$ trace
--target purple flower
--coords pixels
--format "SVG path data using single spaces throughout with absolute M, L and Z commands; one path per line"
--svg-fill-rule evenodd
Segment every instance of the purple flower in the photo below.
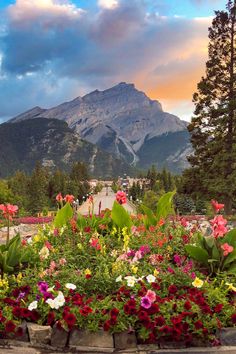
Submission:
M 152 304 L 152 303 L 148 297 L 146 296 L 145 296 L 141 298 L 141 306 L 145 308 L 146 309 L 150 308 Z
M 130 250 L 127 252 L 127 256 L 130 257 L 134 257 L 135 253 L 135 251 L 134 250 Z
M 38 288 L 40 292 L 41 292 L 44 296 L 45 292 L 46 294 L 49 287 L 47 282 L 40 281 L 39 283 L 38 281 Z
M 25 292 L 20 292 L 17 298 L 17 301 L 21 299 L 23 299 L 26 294 Z

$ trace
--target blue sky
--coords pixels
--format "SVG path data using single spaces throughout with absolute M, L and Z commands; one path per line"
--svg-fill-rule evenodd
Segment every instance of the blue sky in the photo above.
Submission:
M 224 9 L 226 1 L 217 0 L 22 0 L 0 0 L 0 122 L 37 105 L 46 108 L 87 93 L 95 89 L 104 89 L 123 81 L 134 83 L 136 87 L 152 98 L 160 101 L 164 109 L 186 120 L 190 120 L 193 109 L 191 100 L 197 84 L 203 74 L 207 57 L 208 31 L 215 10 Z

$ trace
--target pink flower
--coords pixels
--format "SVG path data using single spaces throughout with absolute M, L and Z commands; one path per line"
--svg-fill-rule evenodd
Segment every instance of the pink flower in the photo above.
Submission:
M 64 198 L 64 201 L 70 203 L 72 203 L 74 200 L 74 196 L 72 195 L 67 194 Z
M 146 296 L 145 296 L 141 298 L 141 306 L 145 308 L 146 309 L 150 308 L 152 304 L 152 303 L 148 297 Z
M 9 204 L 3 205 L 5 204 L 0 204 L 0 209 L 3 213 L 3 217 L 9 220 L 12 220 L 12 217 L 16 214 L 18 210 L 18 206 Z
M 91 238 L 89 242 L 91 246 L 92 247 L 96 249 L 96 250 L 100 250 L 101 249 L 101 245 L 99 244 L 99 240 L 96 238 Z
M 183 260 L 181 256 L 177 254 L 175 254 L 173 258 L 174 262 L 179 266 L 182 264 Z
M 223 243 L 225 244 L 221 245 L 221 249 L 224 251 L 223 254 L 225 256 L 229 255 L 228 254 L 233 252 L 234 248 L 230 245 L 227 243 Z
M 49 250 L 53 249 L 52 248 L 52 246 L 48 240 L 47 242 L 46 240 L 45 245 L 48 249 Z
M 126 197 L 126 193 L 122 191 L 118 191 L 116 194 L 116 201 L 120 204 L 125 204 L 127 200 Z
M 67 262 L 65 258 L 61 258 L 59 261 L 60 266 L 61 265 L 65 265 Z
M 89 203 L 93 204 L 94 202 L 93 196 L 89 196 L 88 201 L 89 199 Z
M 217 213 L 222 209 L 224 208 L 224 204 L 219 204 L 217 201 L 213 200 L 212 199 L 211 204 L 215 212 Z
M 146 294 L 146 296 L 150 301 L 151 303 L 155 302 L 156 298 L 156 293 L 154 291 L 150 290 L 148 290 Z
M 56 200 L 57 202 L 61 203 L 63 200 L 62 194 L 60 192 L 58 195 L 57 193 Z
M 210 220 L 210 222 L 212 226 L 213 235 L 215 238 L 222 237 L 226 234 L 228 230 L 227 229 L 225 225 L 227 224 L 227 220 L 224 219 L 222 215 L 217 215 L 219 216 L 215 216 L 214 219 Z

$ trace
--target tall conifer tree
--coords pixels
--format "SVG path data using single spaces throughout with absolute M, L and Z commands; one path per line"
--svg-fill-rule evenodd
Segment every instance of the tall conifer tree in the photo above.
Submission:
M 211 197 L 219 198 L 220 200 L 224 199 L 226 213 L 231 213 L 233 199 L 236 197 L 236 1 L 228 0 L 226 7 L 226 11 L 216 11 L 212 24 L 209 30 L 208 60 L 206 64 L 206 73 L 199 83 L 197 91 L 193 97 L 195 108 L 194 116 L 188 128 L 191 135 L 191 140 L 194 150 L 193 155 L 189 157 L 189 161 L 192 167 L 189 176 L 194 179 L 201 191 Z

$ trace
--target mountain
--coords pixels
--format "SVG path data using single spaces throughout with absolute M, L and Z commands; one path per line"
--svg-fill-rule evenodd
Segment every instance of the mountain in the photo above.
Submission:
M 87 165 L 91 174 L 98 177 L 114 177 L 120 174 L 127 173 L 132 175 L 135 171 L 125 162 L 117 159 L 109 153 L 103 151 L 95 145 L 81 139 L 78 133 L 69 128 L 66 122 L 55 119 L 37 118 L 39 119 L 28 119 L 14 124 L 4 123 L 0 125 L 0 139 L 1 143 L 0 156 L 0 179 L 11 175 L 18 170 L 23 170 L 30 173 L 35 166 L 36 161 L 40 161 L 43 165 L 53 169 L 59 168 L 66 171 L 70 170 L 72 163 L 78 161 L 85 162 Z
M 67 122 L 69 127 L 74 129 L 85 140 L 96 145 L 110 153 L 116 154 L 117 157 L 122 158 L 127 162 L 132 165 L 140 167 L 147 167 L 154 163 L 158 167 L 167 166 L 173 171 L 177 172 L 182 170 L 187 164 L 186 155 L 190 149 L 189 135 L 187 129 L 187 123 L 181 120 L 176 116 L 163 111 L 161 104 L 157 101 L 149 98 L 142 92 L 136 89 L 134 85 L 123 82 L 105 91 L 96 90 L 82 97 L 78 97 L 71 101 L 63 103 L 50 109 L 44 109 L 36 107 L 12 119 L 12 123 L 31 118 L 45 118 L 62 120 Z

